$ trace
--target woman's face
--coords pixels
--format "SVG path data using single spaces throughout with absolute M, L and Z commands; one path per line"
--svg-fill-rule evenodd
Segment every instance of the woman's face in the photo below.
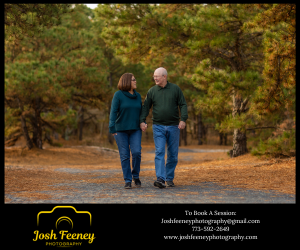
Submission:
M 134 76 L 132 76 L 131 83 L 131 90 L 136 89 L 137 88 L 136 84 L 136 80 Z

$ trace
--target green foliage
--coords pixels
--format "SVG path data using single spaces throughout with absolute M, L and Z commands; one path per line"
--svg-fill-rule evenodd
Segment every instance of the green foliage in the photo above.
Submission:
M 137 80 L 137 90 L 144 98 L 149 88 L 155 84 L 152 79 L 153 71 L 159 67 L 165 67 L 168 72 L 168 80 L 177 84 L 181 87 L 193 115 L 201 113 L 205 123 L 214 123 L 220 132 L 229 132 L 237 128 L 251 136 L 250 129 L 268 126 L 277 126 L 287 119 L 292 120 L 284 112 L 290 112 L 294 118 L 295 108 L 295 4 L 100 4 L 94 11 L 81 4 L 72 6 L 57 4 L 5 4 L 5 109 L 5 137 L 10 136 L 20 128 L 20 115 L 24 115 L 31 134 L 34 128 L 33 118 L 39 111 L 43 129 L 52 129 L 64 131 L 65 127 L 77 128 L 77 110 L 81 107 L 96 107 L 108 111 L 113 94 L 116 90 L 119 79 L 124 72 L 132 72 Z M 271 136 L 271 132 L 258 130 L 262 141 L 258 142 L 258 136 L 252 136 L 254 152 L 272 152 L 272 147 L 287 154 L 288 147 L 293 148 L 292 136 L 291 132 Z
M 193 104 L 196 113 L 202 113 L 204 119 L 211 118 L 216 121 L 216 128 L 221 132 L 227 132 L 237 129 L 242 131 L 261 126 L 269 126 L 274 123 L 280 123 L 284 118 L 277 119 L 278 112 L 266 114 L 272 110 L 289 109 L 294 106 L 295 89 L 293 82 L 295 70 L 293 62 L 287 52 L 294 54 L 294 12 L 293 5 L 277 4 L 159 4 L 110 4 L 100 6 L 95 10 L 97 18 L 102 21 L 104 27 L 101 34 L 102 38 L 114 48 L 117 54 L 122 56 L 124 61 L 139 62 L 154 67 L 163 66 L 171 73 L 167 75 L 182 87 L 189 100 Z M 283 56 L 280 64 L 285 73 L 280 76 L 280 90 L 276 78 L 278 74 L 275 65 L 277 58 L 276 53 Z M 284 32 L 290 32 L 291 36 L 284 37 Z M 291 46 L 285 46 L 288 41 L 292 42 Z M 291 16 L 286 15 L 290 10 Z
M 69 108 L 66 113 L 63 113 L 59 115 L 55 112 L 46 112 L 41 113 L 41 117 L 45 122 L 55 124 L 55 125 L 60 132 L 62 128 L 68 127 L 71 129 L 76 129 L 77 127 L 77 111 Z
M 245 28 L 254 31 L 260 30 L 264 32 L 263 47 L 264 45 L 264 66 L 262 75 L 264 79 L 263 84 L 257 88 L 254 100 L 254 104 L 253 108 L 260 114 L 265 114 L 274 112 L 285 106 L 286 109 L 291 110 L 295 104 L 296 66 L 296 4 L 277 4 L 263 5 L 259 4 L 255 6 L 263 11 L 252 20 L 245 24 Z
M 53 27 L 40 33 L 32 38 L 25 37 L 17 44 L 6 39 L 6 48 L 7 53 L 5 59 L 5 95 L 6 105 L 13 109 L 19 110 L 20 106 L 17 99 L 21 105 L 28 108 L 24 114 L 29 130 L 34 132 L 35 122 L 41 122 L 40 126 L 45 126 L 57 130 L 62 130 L 67 126 L 71 128 L 76 128 L 77 124 L 76 119 L 76 110 L 70 110 L 68 105 L 69 103 L 91 105 L 97 106 L 100 102 L 104 102 L 106 98 L 107 89 L 102 87 L 107 83 L 107 76 L 108 72 L 105 69 L 106 64 L 103 58 L 103 50 L 99 50 L 102 44 L 100 43 L 92 30 L 92 23 L 87 14 L 92 14 L 82 5 L 76 5 L 73 12 L 60 16 L 61 25 Z M 40 114 L 41 121 L 35 116 Z M 97 53 L 95 53 L 94 47 L 97 47 Z M 18 113 L 15 117 L 15 119 L 21 115 Z
M 296 136 L 295 133 L 295 129 L 293 129 L 289 131 L 284 131 L 283 134 L 276 137 L 272 137 L 265 141 L 261 140 L 257 147 L 252 149 L 251 152 L 252 155 L 257 155 L 259 156 L 264 155 L 276 157 L 285 156 L 289 157 L 291 156 L 295 156 L 295 144 L 296 144 L 295 140 Z
M 9 138 L 17 132 L 21 131 L 20 130 L 20 122 L 18 118 L 17 120 L 17 116 L 21 113 L 19 112 L 21 111 L 7 107 L 5 111 L 5 125 L 4 134 L 5 138 Z
M 71 9 L 71 4 L 13 4 L 5 3 L 4 7 L 5 29 L 5 38 L 12 40 L 19 40 L 25 37 L 32 37 L 49 28 L 54 25 L 58 25 L 60 22 L 60 16 L 64 13 L 68 13 Z
M 202 60 L 195 70 L 195 73 L 192 77 L 193 85 L 198 89 L 206 91 L 206 94 L 194 102 L 194 106 L 199 109 L 206 115 L 215 117 L 217 120 L 216 129 L 222 132 L 230 132 L 234 129 L 239 129 L 243 131 L 254 125 L 251 119 L 252 115 L 248 113 L 242 112 L 237 116 L 232 116 L 231 111 L 235 108 L 233 102 L 231 101 L 232 97 L 232 89 L 234 88 L 236 93 L 246 96 L 250 96 L 257 86 L 260 79 L 258 73 L 250 70 L 237 72 L 236 71 L 230 72 L 227 68 L 227 70 L 216 69 L 212 68 L 210 59 Z

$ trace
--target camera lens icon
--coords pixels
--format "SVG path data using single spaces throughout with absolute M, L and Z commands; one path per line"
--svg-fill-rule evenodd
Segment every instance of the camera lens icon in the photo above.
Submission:
M 70 218 L 66 216 L 63 216 L 61 217 L 57 220 L 55 225 L 57 230 L 59 225 L 59 224 L 64 221 L 66 221 L 71 225 L 71 229 L 73 229 L 73 222 Z

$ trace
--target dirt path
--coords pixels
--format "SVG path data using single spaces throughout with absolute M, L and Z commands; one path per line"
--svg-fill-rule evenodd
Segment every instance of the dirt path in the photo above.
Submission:
M 142 182 L 142 187 L 129 189 L 124 189 L 124 182 L 120 165 L 119 155 L 117 151 L 96 147 L 81 146 L 57 148 L 53 147 L 48 147 L 43 150 L 34 149 L 30 151 L 19 147 L 5 149 L 5 203 L 295 203 L 295 158 L 278 160 L 259 159 L 249 154 L 231 159 L 226 153 L 231 146 L 212 146 L 206 145 L 181 147 L 179 153 L 179 162 L 175 172 L 175 188 L 158 189 L 152 185 L 155 179 L 154 160 L 154 145 L 142 145 L 142 158 L 140 178 Z

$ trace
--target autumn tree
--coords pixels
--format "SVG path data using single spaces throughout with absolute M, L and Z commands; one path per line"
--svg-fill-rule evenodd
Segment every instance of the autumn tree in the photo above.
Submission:
M 263 43 L 264 51 L 263 74 L 262 72 L 263 82 L 257 89 L 253 100 L 254 104 L 251 108 L 252 113 L 258 118 L 263 119 L 266 117 L 275 117 L 280 115 L 281 119 L 277 119 L 276 130 L 270 138 L 266 141 L 261 141 L 258 148 L 254 150 L 254 154 L 261 154 L 284 155 L 286 156 L 295 155 L 295 99 L 296 95 L 295 91 L 296 83 L 296 4 L 256 4 L 255 7 L 263 12 L 247 23 L 243 26 L 251 31 L 264 32 Z
M 276 111 L 285 105 L 291 107 L 295 104 L 295 100 L 296 70 L 296 4 L 276 4 L 272 5 L 262 4 L 257 4 L 256 7 L 264 11 L 254 19 L 245 24 L 245 27 L 257 32 L 264 32 L 264 38 L 263 42 L 264 48 L 264 64 L 263 75 L 264 83 L 257 90 L 257 94 L 255 100 L 256 105 L 255 108 L 260 114 L 263 114 Z
M 107 76 L 103 53 L 93 32 L 91 32 L 91 22 L 86 13 L 85 6 L 79 5 L 74 8 L 74 12 L 62 16 L 62 24 L 49 29 L 30 39 L 26 37 L 17 44 L 6 40 L 5 53 L 5 104 L 9 109 L 9 114 L 14 117 L 20 117 L 20 120 L 6 117 L 9 121 L 22 122 L 17 126 L 21 126 L 28 148 L 37 147 L 42 149 L 42 137 L 43 129 L 47 127 L 54 130 L 58 130 L 74 122 L 76 114 L 70 109 L 70 105 L 83 104 L 97 106 L 104 99 L 107 89 L 103 87 L 103 83 L 106 83 Z M 7 133 L 14 131 L 8 129 Z M 19 52 L 16 56 L 15 51 Z
M 18 4 L 4 3 L 4 14 L 5 34 L 5 38 L 12 40 L 20 40 L 26 37 L 34 37 L 40 32 L 51 27 L 60 23 L 60 18 L 62 14 L 72 11 L 70 4 Z

